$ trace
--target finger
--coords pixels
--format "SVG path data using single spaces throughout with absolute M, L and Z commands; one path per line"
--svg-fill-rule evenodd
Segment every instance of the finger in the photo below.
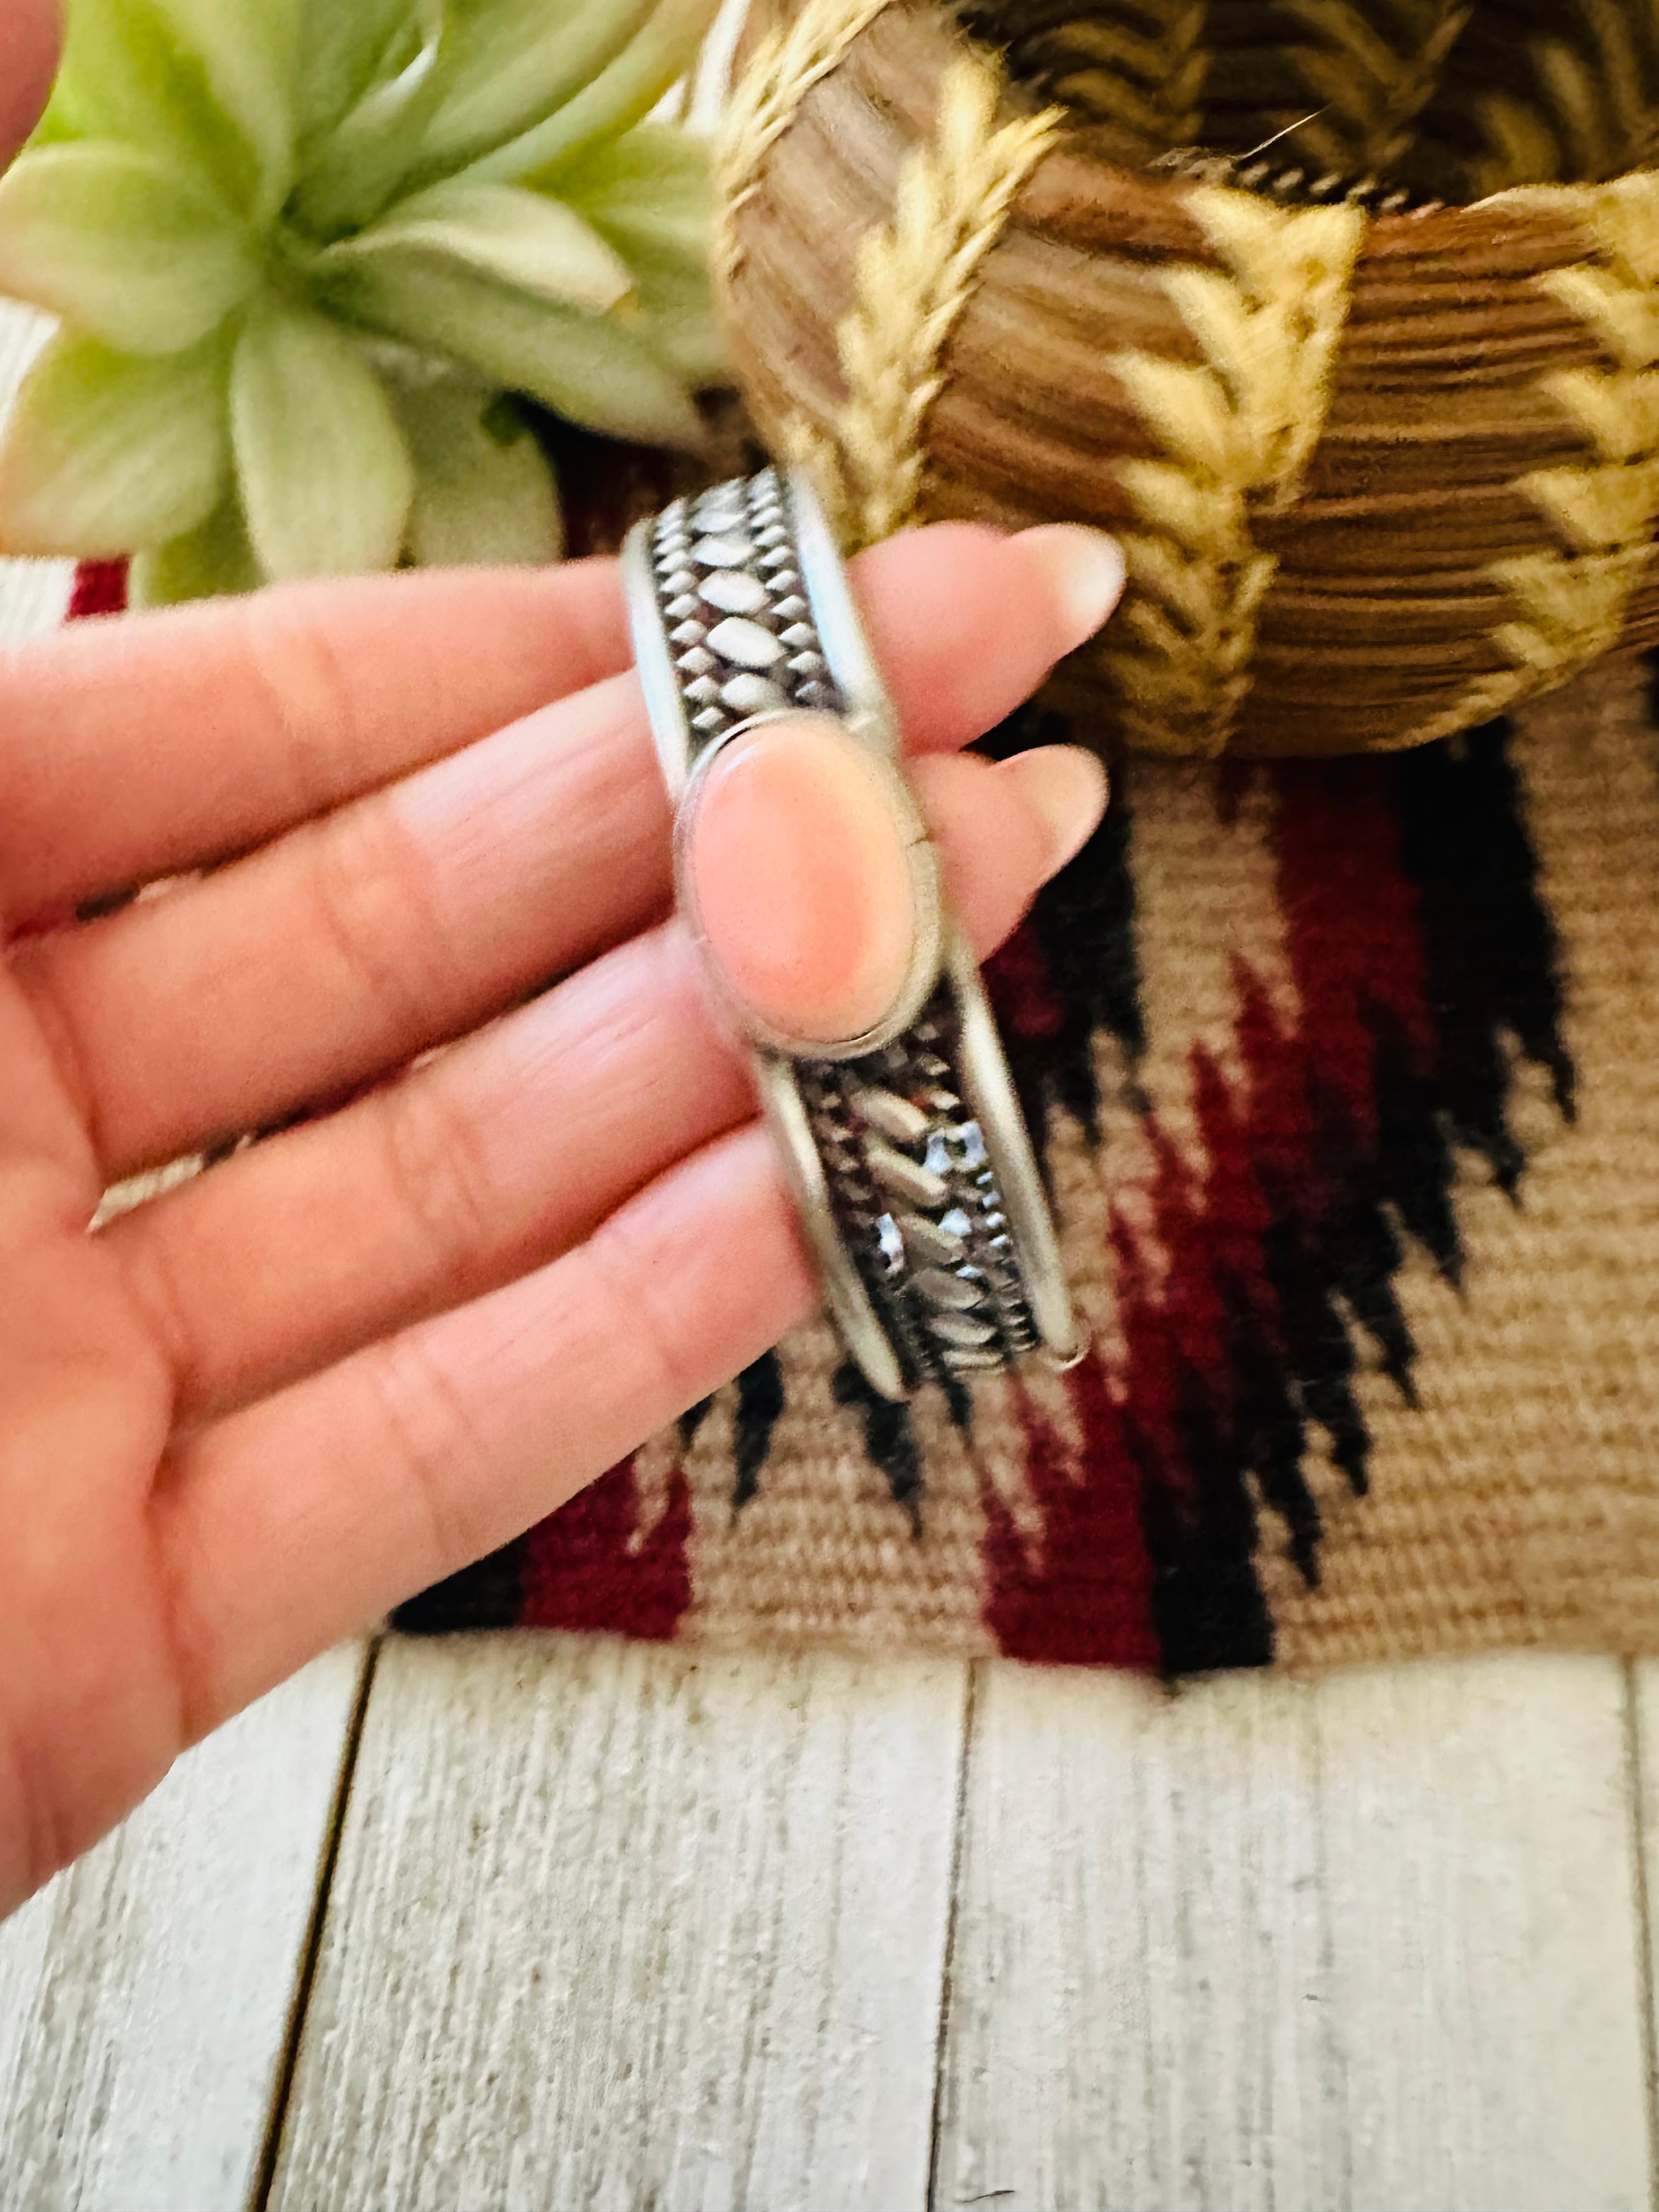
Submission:
M 869 550 L 851 565 L 854 589 L 878 665 L 887 678 L 909 753 L 953 750 L 990 730 L 1028 696 L 1056 661 L 1095 635 L 1117 604 L 1124 586 L 1124 560 L 1116 542 L 1098 530 L 1070 525 L 1040 526 L 1005 539 L 981 525 L 941 524 L 901 533 Z
M 61 12 L 56 0 L 6 0 L 0 7 L 0 168 L 3 168 L 27 136 L 48 96 L 57 59 L 61 32 Z
M 1107 773 L 1097 757 L 1078 746 L 1046 746 L 995 763 L 976 757 L 949 757 L 919 761 L 914 772 L 940 858 L 950 902 L 978 959 L 984 961 L 1013 932 L 1041 887 L 1081 849 L 1102 818 L 1108 794 Z
M 629 655 L 617 564 L 590 560 L 550 570 L 465 571 L 286 586 L 240 599 L 71 629 L 0 657 L 0 907 L 13 922 L 238 852 L 626 666 Z M 945 743 L 964 721 L 985 729 L 1009 707 L 983 641 L 992 637 L 1036 674 L 1079 639 L 1075 607 L 1092 554 L 1097 575 L 1115 556 L 1100 534 L 1054 527 L 1026 533 L 1026 551 L 999 573 L 988 532 L 944 525 L 918 556 L 917 532 L 867 555 L 866 606 L 878 649 L 890 647 L 896 702 L 924 745 Z
M 713 1015 L 689 942 L 678 924 L 623 945 L 548 994 L 327 1118 L 285 1132 L 112 1224 L 103 1237 L 167 1358 L 180 1421 L 195 1422 L 264 1395 L 409 1322 L 479 1295 L 568 1249 L 644 1183 L 755 1111 L 754 1092 L 743 1059 Z M 1092 761 L 1060 748 L 1060 764 L 928 762 L 929 797 L 970 939 L 987 953 L 1097 818 L 1103 779 Z M 1054 791 L 1066 787 L 1066 811 L 1055 809 Z
M 190 1733 L 201 1735 L 340 1637 L 521 1531 L 760 1354 L 811 1306 L 814 1289 L 767 1138 L 751 1128 L 711 1146 L 640 1194 L 580 1247 L 533 1275 L 388 1340 L 187 1441 L 170 1465 L 154 1505 L 158 1547 L 173 1590 Z
M 669 813 L 633 678 L 615 678 L 457 755 L 395 787 L 303 828 L 227 870 L 86 926 L 19 944 L 11 962 L 72 1082 L 106 1173 L 112 1177 L 285 1117 L 295 1109 L 339 1096 L 454 1036 L 651 922 L 669 903 Z
M 111 622 L 82 623 L 0 656 L 0 903 L 11 923 L 240 851 L 626 666 L 629 652 L 616 563 L 600 560 L 544 570 L 466 571 L 287 585 L 248 597 Z
M 106 1171 L 115 1175 L 340 1093 L 458 1034 L 660 915 L 669 897 L 668 811 L 635 678 L 599 685 L 290 836 L 206 880 L 87 926 L 19 945 L 13 963 L 74 1075 Z M 888 651 L 895 690 L 933 744 L 963 744 L 1017 705 L 1062 652 L 1101 617 L 1107 590 L 1093 532 L 1043 529 L 1014 539 L 951 526 L 885 545 L 866 586 L 872 617 L 897 629 L 904 606 L 925 612 Z M 1054 556 L 1069 544 L 1095 570 L 1090 599 Z M 981 652 L 991 606 L 1017 617 L 993 654 Z M 957 675 L 952 710 L 942 666 L 980 660 L 977 675 Z M 945 580 L 936 609 L 926 599 Z
M 413 1321 L 479 1295 L 568 1249 L 644 1184 L 755 1111 L 755 1093 L 742 1054 L 718 1033 L 684 933 L 672 927 L 633 939 L 546 995 L 329 1117 L 290 1129 L 112 1223 L 102 1236 L 169 1363 L 179 1423 L 194 1423 L 264 1395 Z

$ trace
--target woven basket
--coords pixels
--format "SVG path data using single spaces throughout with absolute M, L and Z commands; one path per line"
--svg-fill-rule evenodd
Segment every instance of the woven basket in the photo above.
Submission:
M 1133 588 L 1114 623 L 1056 678 L 1056 696 L 1109 740 L 1175 753 L 1313 754 L 1405 747 L 1486 721 L 1618 646 L 1659 640 L 1659 580 L 1650 559 L 1659 508 L 1659 179 L 1641 168 L 1659 143 L 1659 3 L 1640 0 L 1103 0 L 1080 21 L 1074 0 L 990 0 L 969 32 L 936 0 L 756 0 L 724 128 L 717 266 L 742 383 L 769 441 L 815 468 L 854 544 L 917 519 L 1088 520 L 1125 538 Z

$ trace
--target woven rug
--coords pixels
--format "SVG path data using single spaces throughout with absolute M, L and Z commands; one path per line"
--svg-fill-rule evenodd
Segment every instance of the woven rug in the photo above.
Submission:
M 1121 771 L 1108 821 L 991 971 L 1012 1060 L 1045 1156 L 1093 1354 L 1068 1376 L 1037 1373 L 904 1409 L 871 1399 L 821 1323 L 805 1328 L 524 1539 L 403 1608 L 397 1625 L 415 1633 L 516 1624 L 726 1646 L 827 1643 L 1183 1672 L 1279 1662 L 1301 1667 L 1514 1644 L 1659 1651 L 1659 751 L 1648 665 L 1614 659 L 1516 720 L 1394 757 L 1258 768 L 1135 760 Z

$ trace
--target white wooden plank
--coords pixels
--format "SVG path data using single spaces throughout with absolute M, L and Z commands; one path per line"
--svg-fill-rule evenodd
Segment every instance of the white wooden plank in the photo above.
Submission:
M 1641 1959 L 1647 2014 L 1646 2055 L 1650 2104 L 1650 2140 L 1659 2161 L 1659 1662 L 1645 1662 L 1629 1665 L 1630 1705 L 1629 1749 L 1633 1774 L 1642 1875 L 1641 1896 L 1644 1939 Z M 1656 2202 L 1659 2203 L 1659 2179 L 1656 2181 Z
M 73 578 L 72 562 L 0 558 L 0 647 L 56 624 L 64 614 Z M 48 319 L 15 303 L 0 299 L 0 422 L 4 419 L 23 374 L 52 326 Z
M 66 612 L 74 580 L 74 564 L 68 562 L 27 560 L 0 557 L 0 649 L 58 627 Z
M 1638 1914 L 1624 1671 L 1611 1660 L 1521 1657 L 1335 1677 L 1321 1693 L 1322 1820 L 1333 1969 L 1330 1999 L 1345 2074 L 1344 2109 L 1356 2212 L 1392 2212 L 1418 2203 L 1472 2212 L 1618 2212 L 1651 2202 Z
M 1311 1694 L 1253 1681 L 1217 1683 L 1176 1699 L 1134 1680 L 988 1666 L 976 1699 L 952 1968 L 936 2205 L 949 2208 L 1001 2190 L 997 2212 L 1129 2212 L 1338 2205 L 1340 2171 L 1322 2121 L 1324 2021 L 1317 1832 L 1304 1816 L 1318 1771 Z
M 1149 1686 L 988 1669 L 969 1759 L 936 2207 L 996 2197 L 999 2212 L 1606 2212 L 1649 2205 L 1650 2179 L 1622 1677 L 1613 1662 L 1510 1658 L 1355 1674 L 1310 1687 L 1273 1680 L 1216 1681 L 1170 1701 Z
M 368 1712 L 271 2198 L 273 2212 L 351 2203 L 436 2212 L 639 2211 L 921 2212 L 926 2198 L 932 2096 L 966 1680 L 960 1665 L 769 1657 L 721 1659 L 600 1642 L 516 1637 L 386 1649 Z
M 362 1652 L 346 1649 L 322 1659 L 182 1759 L 161 1788 L 119 1830 L 0 1929 L 0 2204 L 23 2212 L 240 2212 L 248 2201 L 264 2145 L 362 1663 Z

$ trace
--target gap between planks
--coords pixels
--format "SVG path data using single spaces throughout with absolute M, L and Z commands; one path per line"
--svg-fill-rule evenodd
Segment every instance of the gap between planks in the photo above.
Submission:
M 964 1668 L 963 1725 L 951 1846 L 949 1884 L 934 2051 L 934 2074 L 930 2112 L 927 2204 L 930 2209 L 937 2200 L 946 2076 L 947 2041 L 951 2020 L 963 1855 L 968 1824 L 968 1801 L 982 1667 L 975 1661 Z
M 295 1997 L 296 1976 L 335 1804 L 350 1715 L 361 1697 L 362 1653 L 349 1648 L 325 1656 L 182 1759 L 164 1784 L 120 1828 L 0 1928 L 0 2212 L 240 2212 L 249 2202 Z
M 249 2212 L 267 2212 L 303 2025 L 309 2003 L 343 1827 L 380 1649 L 378 1633 L 367 1644 L 355 1702 L 347 1722 L 335 1791 L 326 1825 L 311 1909 L 294 1981 L 293 1996 L 278 2056 L 252 2184 L 247 2199 Z

